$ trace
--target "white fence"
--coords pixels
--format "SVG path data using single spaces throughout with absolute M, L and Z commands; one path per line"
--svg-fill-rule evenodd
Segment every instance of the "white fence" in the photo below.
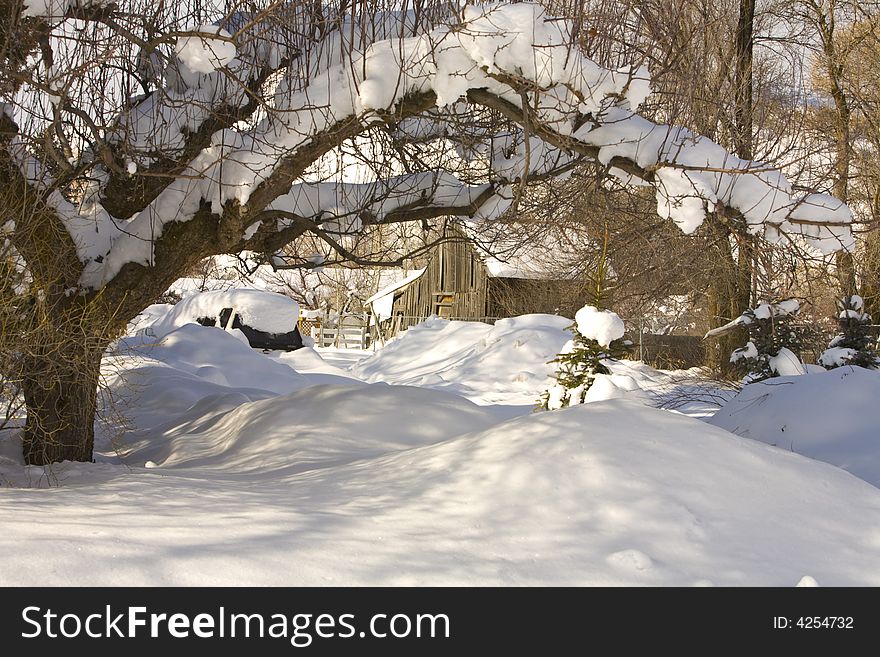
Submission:
M 311 335 L 317 347 L 333 347 L 351 349 L 366 349 L 368 345 L 368 336 L 369 334 L 367 326 L 357 327 L 350 326 L 340 328 L 319 326 L 312 328 Z

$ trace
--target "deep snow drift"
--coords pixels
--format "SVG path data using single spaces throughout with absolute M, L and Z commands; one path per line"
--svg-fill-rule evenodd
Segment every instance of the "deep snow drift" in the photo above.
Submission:
M 358 363 L 351 371 L 365 380 L 423 386 L 456 393 L 482 404 L 500 403 L 534 405 L 556 366 L 549 363 L 572 335 L 564 329 L 572 324 L 572 320 L 552 315 L 534 314 L 500 320 L 493 326 L 479 322 L 449 321 L 434 317 L 412 328 L 380 350 L 372 357 Z
M 551 362 L 572 338 L 572 320 L 549 314 L 533 314 L 500 320 L 493 326 L 478 322 L 449 321 L 434 317 L 408 330 L 371 356 L 359 361 L 349 372 L 365 380 L 427 387 L 459 394 L 479 404 L 521 406 L 521 412 L 529 412 L 538 402 L 541 393 L 551 382 L 557 366 Z M 701 416 L 712 413 L 733 395 L 732 391 L 719 388 L 717 384 L 706 382 L 697 370 L 659 371 L 640 362 L 624 360 L 608 362 L 612 375 L 597 375 L 597 380 L 587 394 L 587 403 L 622 397 Z
M 152 462 L 152 467 L 198 468 L 231 472 L 252 472 L 265 475 L 268 470 L 304 471 L 383 455 L 411 447 L 434 443 L 449 437 L 488 427 L 499 422 L 492 413 L 457 396 L 410 387 L 356 384 L 352 385 L 320 385 L 261 401 L 246 401 L 205 418 L 209 402 L 197 405 L 179 418 L 154 430 L 144 432 L 123 450 L 125 462 L 133 464 Z
M 734 433 L 836 465 L 880 487 L 880 425 L 878 421 L 877 404 L 880 399 L 880 372 L 852 366 L 844 366 L 833 370 L 802 376 L 779 377 L 746 386 L 738 395 L 716 413 L 708 422 Z
M 451 584 L 592 585 L 793 585 L 810 576 L 823 585 L 880 585 L 880 491 L 839 468 L 708 425 L 702 421 L 650 407 L 675 378 L 637 363 L 620 361 L 595 396 L 623 397 L 554 412 L 528 413 L 553 366 L 547 363 L 570 336 L 563 318 L 528 316 L 490 325 L 436 320 L 414 329 L 347 371 L 310 349 L 263 355 L 221 329 L 185 324 L 160 339 L 143 334 L 120 340 L 104 362 L 111 403 L 126 422 L 101 427 L 96 464 L 61 464 L 48 469 L 22 466 L 19 441 L 9 431 L 0 436 L 0 584 L 191 585 Z M 799 377 L 797 383 L 818 380 L 845 375 L 844 369 L 825 375 Z M 870 405 L 853 401 L 844 416 L 851 419 Z M 360 378 L 411 383 L 407 386 L 361 382 Z
M 379 394 L 387 421 L 367 422 L 358 436 L 369 448 L 351 456 L 352 437 L 332 426 L 342 391 L 313 394 L 310 407 L 283 419 L 304 422 L 305 437 L 278 425 L 266 452 L 283 460 L 286 439 L 289 462 L 310 462 L 308 471 L 253 469 L 265 451 L 258 433 L 272 425 L 271 404 L 253 403 L 216 417 L 217 437 L 188 427 L 156 449 L 146 448 L 138 456 L 171 454 L 169 464 L 149 469 L 102 464 L 60 466 L 65 488 L 6 490 L 0 499 L 5 527 L 0 539 L 0 580 L 4 584 L 484 584 L 794 585 L 808 574 L 823 585 L 880 585 L 880 491 L 834 467 L 730 434 L 690 418 L 618 400 L 528 416 L 463 435 L 437 438 L 477 408 L 446 398 L 428 406 L 424 432 L 397 443 L 386 434 L 400 420 L 418 425 L 412 389 L 369 385 L 362 403 Z M 221 428 L 232 421 L 255 427 L 248 437 Z M 309 390 L 271 401 L 283 407 Z

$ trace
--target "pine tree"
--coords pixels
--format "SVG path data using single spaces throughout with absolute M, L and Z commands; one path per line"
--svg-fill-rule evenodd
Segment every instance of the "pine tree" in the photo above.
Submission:
M 803 339 L 801 330 L 793 324 L 800 309 L 798 301 L 794 299 L 786 299 L 774 303 L 766 302 L 748 310 L 727 326 L 745 326 L 749 334 L 749 341 L 741 348 L 734 351 L 730 358 L 731 362 L 739 365 L 748 375 L 749 383 L 798 371 L 802 374 L 803 368 L 799 359 L 795 354 L 801 351 Z
M 871 333 L 871 316 L 864 312 L 864 301 L 859 295 L 851 295 L 838 300 L 837 305 L 839 311 L 837 319 L 840 333 L 830 342 L 829 347 L 818 359 L 818 363 L 829 370 L 844 365 L 854 365 L 867 368 L 878 368 L 880 364 L 875 337 Z
M 604 361 L 611 359 L 621 359 L 628 354 L 630 342 L 623 340 L 624 323 L 616 313 L 601 309 L 609 295 L 608 229 L 606 224 L 601 248 L 597 254 L 591 284 L 590 304 L 584 306 L 575 314 L 575 321 L 568 329 L 574 337 L 567 342 L 552 363 L 559 364 L 554 375 L 556 383 L 543 392 L 535 410 L 552 410 L 583 403 L 587 392 L 599 374 L 611 374 Z
M 604 361 L 621 359 L 627 355 L 630 342 L 623 340 L 623 322 L 614 312 L 599 310 L 592 306 L 585 306 L 576 314 L 576 322 L 568 329 L 573 333 L 573 337 L 552 362 L 558 364 L 557 371 L 554 376 L 556 383 L 543 393 L 537 408 L 544 410 L 552 410 L 583 403 L 587 392 L 599 374 L 611 374 Z

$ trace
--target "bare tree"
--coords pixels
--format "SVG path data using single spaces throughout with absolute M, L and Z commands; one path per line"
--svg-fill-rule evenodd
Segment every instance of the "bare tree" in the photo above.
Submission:
M 880 292 L 878 286 L 880 267 L 878 228 L 880 224 L 880 160 L 877 155 L 880 144 L 880 94 L 878 90 L 877 68 L 880 63 L 880 2 L 846 2 L 842 0 L 803 0 L 795 6 L 814 38 L 809 40 L 814 68 L 812 82 L 819 101 L 813 111 L 816 139 L 824 144 L 831 156 L 827 158 L 832 177 L 831 187 L 835 194 L 850 201 L 862 229 L 861 247 L 855 254 L 855 263 L 847 256 L 839 256 L 844 295 L 859 289 L 874 316 L 880 314 Z
M 848 228 L 831 198 L 813 195 L 798 199 L 784 175 L 760 163 L 743 161 L 688 130 L 655 123 L 635 113 L 651 89 L 638 51 L 621 68 L 600 66 L 582 50 L 580 28 L 587 13 L 575 11 L 573 21 L 557 19 L 535 4 L 472 6 L 445 1 L 212 2 L 103 4 L 84 0 L 2 0 L 0 95 L 0 180 L 6 231 L 28 283 L 14 302 L 31 305 L 14 339 L 22 356 L 22 386 L 27 407 L 23 452 L 28 463 L 92 459 L 97 376 L 103 350 L 132 317 L 162 294 L 176 278 L 210 255 L 248 251 L 270 255 L 307 233 L 345 256 L 349 241 L 379 225 L 428 220 L 444 215 L 494 219 L 521 197 L 529 180 L 553 178 L 585 160 L 600 162 L 609 174 L 654 187 L 660 214 L 692 232 L 707 215 L 777 240 L 800 232 L 828 247 L 829 240 L 848 241 Z M 373 162 L 371 175 L 350 172 L 345 154 L 353 152 Z

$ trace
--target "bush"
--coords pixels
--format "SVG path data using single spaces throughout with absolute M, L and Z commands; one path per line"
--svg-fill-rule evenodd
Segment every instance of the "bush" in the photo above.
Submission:
M 766 302 L 746 311 L 728 326 L 745 326 L 749 334 L 749 341 L 731 354 L 730 361 L 738 365 L 746 374 L 749 382 L 761 381 L 772 377 L 797 374 L 803 374 L 804 368 L 796 354 L 802 350 L 802 331 L 792 323 L 801 308 L 796 299 L 787 299 L 776 302 Z

